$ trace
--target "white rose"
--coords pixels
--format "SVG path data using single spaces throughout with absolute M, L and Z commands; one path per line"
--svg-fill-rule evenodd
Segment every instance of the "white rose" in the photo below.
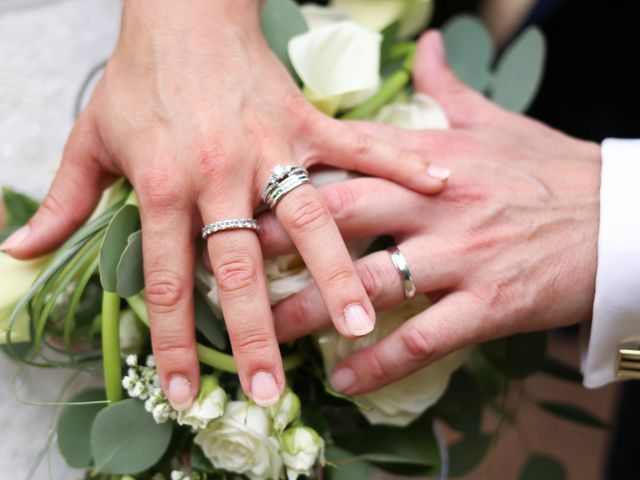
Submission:
M 205 430 L 201 430 L 195 437 L 194 441 L 201 447 L 204 453 L 216 468 L 231 472 L 245 475 L 251 480 L 278 480 L 282 471 L 282 461 L 280 457 L 278 440 L 273 436 L 273 428 L 266 410 L 262 408 L 243 401 L 229 402 L 223 416 L 211 422 Z
M 49 257 L 26 261 L 16 260 L 4 252 L 0 252 L 0 290 L 1 294 L 0 299 L 0 344 L 6 343 L 9 326 L 9 319 L 16 306 L 32 285 L 47 261 Z M 26 342 L 30 340 L 29 316 L 25 308 L 18 316 L 11 330 L 11 339 L 12 343 Z
M 380 424 L 404 427 L 417 418 L 438 400 L 446 390 L 451 375 L 468 357 L 468 350 L 461 350 L 453 353 L 394 383 L 373 392 L 356 397 L 357 401 L 365 407 L 360 412 L 373 424 Z M 353 341 L 342 337 L 334 331 L 328 331 L 319 335 L 318 341 L 324 360 L 326 373 L 330 374 L 338 363 L 353 353 L 373 345 L 399 327 L 403 322 L 429 307 L 429 303 L 425 296 L 419 295 L 391 309 L 378 313 L 375 330 L 368 335 Z
M 209 376 L 204 376 L 201 380 L 200 393 L 189 409 L 179 412 L 177 418 L 177 422 L 181 425 L 188 425 L 197 430 L 205 429 L 211 421 L 221 417 L 224 413 L 227 398 L 226 393 L 215 377 Z
M 338 9 L 311 4 L 307 4 L 299 7 L 310 31 L 320 27 L 336 23 L 347 20 L 350 20 L 349 16 L 344 12 Z
M 318 462 L 324 465 L 324 449 L 325 445 L 323 439 L 311 428 L 301 426 L 291 428 L 285 431 L 280 438 L 280 443 L 282 451 L 282 458 L 287 471 L 287 480 L 296 480 L 300 475 L 311 476 L 313 466 Z
M 370 29 L 380 31 L 394 22 L 399 21 L 398 38 L 410 38 L 425 28 L 433 14 L 433 0 L 427 0 L 331 0 L 330 5 L 336 9 L 343 11 L 353 20 Z
M 382 36 L 351 21 L 343 21 L 324 25 L 289 39 L 288 52 L 293 66 L 304 84 L 304 96 L 319 109 L 329 115 L 333 115 L 339 111 L 353 107 L 363 102 L 377 90 L 380 83 L 380 51 Z
M 379 111 L 374 120 L 379 123 L 383 123 L 410 130 L 439 129 L 449 129 L 449 121 L 442 107 L 433 99 L 421 93 L 415 93 L 408 102 L 401 98 L 385 106 Z
M 287 426 L 295 421 L 299 418 L 301 411 L 301 403 L 299 397 L 288 388 L 280 398 L 278 402 L 273 406 L 269 408 L 269 413 L 273 421 L 274 429 L 279 432 L 283 431 Z

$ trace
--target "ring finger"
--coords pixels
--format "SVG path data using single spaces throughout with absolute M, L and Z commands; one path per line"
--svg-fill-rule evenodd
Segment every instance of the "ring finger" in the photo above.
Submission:
M 408 264 L 417 292 L 422 293 L 436 292 L 454 287 L 460 281 L 455 263 L 444 254 L 445 247 L 438 241 L 430 239 L 425 242 L 424 238 L 419 241 L 409 240 L 398 247 Z M 274 309 L 274 315 L 279 342 L 284 342 L 301 337 L 330 325 L 329 313 L 324 305 L 320 291 L 315 284 L 280 302 Z M 403 282 L 403 276 L 395 266 L 388 251 L 379 251 L 356 261 L 355 268 L 375 308 L 379 310 L 388 308 L 401 302 L 406 298 Z

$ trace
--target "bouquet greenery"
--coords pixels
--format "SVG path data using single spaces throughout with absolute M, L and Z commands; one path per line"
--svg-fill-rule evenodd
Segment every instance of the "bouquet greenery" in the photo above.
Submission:
M 506 408 L 510 387 L 537 370 L 570 381 L 579 381 L 580 374 L 545 356 L 545 333 L 520 335 L 454 353 L 395 384 L 352 399 L 331 391 L 326 376 L 341 359 L 387 335 L 406 319 L 429 306 L 427 298 L 419 296 L 379 315 L 376 330 L 366 337 L 352 342 L 329 330 L 281 347 L 289 386 L 275 407 L 264 409 L 253 404 L 241 392 L 216 293 L 215 279 L 202 264 L 196 269 L 195 311 L 202 379 L 199 395 L 191 408 L 179 413 L 173 410 L 161 390 L 150 346 L 143 277 L 140 221 L 136 194 L 124 179 L 109 190 L 93 217 L 50 257 L 23 263 L 0 253 L 0 341 L 5 351 L 27 366 L 80 370 L 103 378 L 104 388 L 84 390 L 65 402 L 57 422 L 57 443 L 69 466 L 86 469 L 87 478 L 116 479 L 205 479 L 248 478 L 252 480 L 307 477 L 341 479 L 368 479 L 377 468 L 401 475 L 442 477 L 462 475 L 474 468 L 494 446 L 503 421 L 492 435 L 482 430 L 483 411 L 496 410 L 504 421 L 515 422 L 515 413 Z M 368 3 L 361 0 L 334 0 L 329 7 L 307 5 L 301 8 L 290 0 L 270 0 L 263 8 L 261 26 L 270 46 L 300 85 L 306 98 L 326 114 L 347 119 L 367 119 L 412 129 L 449 128 L 446 114 L 432 98 L 411 92 L 411 78 L 415 45 L 410 39 L 427 26 L 433 7 L 431 0 L 400 0 Z M 524 31 L 494 63 L 495 49 L 481 22 L 467 15 L 450 19 L 443 29 L 450 62 L 459 77 L 507 108 L 523 111 L 533 98 L 542 74 L 545 41 L 535 27 Z M 266 262 L 270 299 L 274 303 L 301 290 L 313 281 L 300 258 L 294 254 Z M 3 195 L 8 219 L 3 237 L 27 221 L 37 208 L 36 201 L 5 187 Z M 533 454 L 523 470 L 522 478 L 563 478 L 562 468 L 555 459 Z M 600 423 L 592 416 L 572 406 L 540 403 L 548 412 L 596 426 Z M 354 259 L 386 246 L 387 238 L 349 245 Z M 314 182 L 323 183 L 347 178 L 348 172 L 333 171 L 314 176 Z M 440 431 L 446 424 L 457 439 L 447 446 Z

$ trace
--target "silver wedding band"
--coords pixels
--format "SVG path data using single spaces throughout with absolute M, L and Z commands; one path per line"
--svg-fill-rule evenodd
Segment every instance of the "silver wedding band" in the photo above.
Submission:
M 233 219 L 229 220 L 225 220 L 212 223 L 204 226 L 201 234 L 203 239 L 207 239 L 210 235 L 224 231 L 231 230 L 246 229 L 255 231 L 259 231 L 259 226 L 256 220 L 252 219 Z
M 293 165 L 277 165 L 271 172 L 266 185 L 263 190 L 262 197 L 263 202 L 267 204 L 272 210 L 283 197 L 296 188 L 310 182 L 308 171 L 304 167 Z
M 406 299 L 410 299 L 414 297 L 416 293 L 416 287 L 405 256 L 401 253 L 397 247 L 394 246 L 387 249 L 389 253 L 392 261 L 401 278 L 403 291 Z

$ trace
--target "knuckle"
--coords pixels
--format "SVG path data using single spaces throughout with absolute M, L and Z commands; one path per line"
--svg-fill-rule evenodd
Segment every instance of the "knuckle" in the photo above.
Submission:
M 73 226 L 78 227 L 84 222 L 85 218 L 82 211 L 76 208 L 70 207 L 69 203 L 64 197 L 64 192 L 60 189 L 52 189 L 45 198 L 39 210 L 51 217 L 58 218 L 64 217 L 64 220 Z
M 149 210 L 163 212 L 173 210 L 181 198 L 181 190 L 178 185 L 174 182 L 171 176 L 165 173 L 151 172 L 142 175 L 139 184 L 139 190 L 142 202 Z
M 329 216 L 325 206 L 318 198 L 300 198 L 295 201 L 291 208 L 290 223 L 292 228 L 296 231 L 302 233 L 306 233 L 322 229 L 327 225 Z
M 356 210 L 356 198 L 352 188 L 346 185 L 336 185 L 331 187 L 324 193 L 323 198 L 327 209 L 329 213 L 334 219 L 345 222 L 353 218 Z
M 219 143 L 210 143 L 199 147 L 197 159 L 204 182 L 225 177 L 230 164 L 227 161 L 227 155 Z
M 423 361 L 430 357 L 434 354 L 434 345 L 429 336 L 421 329 L 417 327 L 413 327 L 400 332 L 400 339 L 404 349 L 412 360 L 417 361 Z
M 322 276 L 322 280 L 324 284 L 329 285 L 336 283 L 343 283 L 351 280 L 355 278 L 355 271 L 351 264 L 343 264 L 332 267 L 326 270 Z
M 353 153 L 356 158 L 363 159 L 369 158 L 372 153 L 374 142 L 372 138 L 368 135 L 362 132 L 355 132 L 354 134 L 352 143 L 353 147 Z
M 180 358 L 185 357 L 184 352 L 190 349 L 186 341 L 177 335 L 165 334 L 156 334 L 153 337 L 153 346 L 154 354 L 158 356 L 170 356 Z
M 234 339 L 234 351 L 236 355 L 250 354 L 255 356 L 255 355 L 270 349 L 272 344 L 272 339 L 268 333 L 263 331 L 246 329 Z
M 220 291 L 229 294 L 243 292 L 249 289 L 255 288 L 257 281 L 257 271 L 255 266 L 247 256 L 234 255 L 222 260 L 214 266 L 215 277 Z
M 375 349 L 370 352 L 367 361 L 367 367 L 370 375 L 375 382 L 386 382 L 390 378 L 390 374 L 389 370 L 384 361 L 380 356 L 379 352 Z
M 147 275 L 148 279 L 145 283 L 145 296 L 151 308 L 170 311 L 188 298 L 187 293 L 188 288 L 186 284 L 177 273 L 166 270 L 152 272 Z

